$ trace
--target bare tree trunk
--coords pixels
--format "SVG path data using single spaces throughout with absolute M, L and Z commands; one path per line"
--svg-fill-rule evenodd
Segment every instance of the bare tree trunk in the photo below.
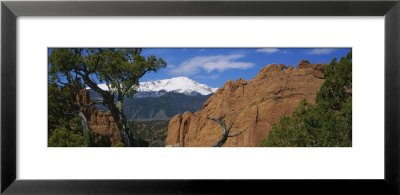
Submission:
M 218 123 L 221 125 L 222 131 L 222 135 L 218 141 L 211 147 L 221 147 L 227 141 L 228 137 L 234 137 L 240 135 L 244 132 L 248 130 L 241 131 L 235 134 L 229 134 L 230 130 L 231 130 L 234 123 L 233 121 L 228 129 L 227 130 L 225 121 L 222 121 L 214 118 L 208 117 L 207 117 L 208 119 Z
M 134 137 L 127 127 L 127 123 L 125 115 L 123 114 L 122 105 L 123 95 L 119 94 L 117 103 L 115 105 L 114 100 L 114 95 L 107 91 L 103 90 L 97 86 L 97 84 L 90 79 L 88 75 L 81 75 L 86 84 L 93 90 L 99 94 L 100 94 L 103 99 L 103 105 L 107 107 L 110 111 L 120 131 L 122 137 L 122 141 L 125 146 L 138 146 L 138 142 Z
M 131 132 L 127 126 L 127 121 L 122 109 L 122 102 L 118 100 L 116 104 L 112 103 L 111 104 L 107 104 L 108 109 L 110 110 L 113 117 L 115 121 L 116 122 L 121 134 L 122 140 L 125 146 L 139 146 L 138 143 L 138 142 Z
M 86 137 L 90 129 L 88 123 L 88 121 L 86 117 L 82 111 L 84 107 L 89 107 L 96 104 L 97 103 L 102 102 L 100 101 L 95 101 L 89 104 L 82 104 L 79 102 L 77 102 L 79 107 L 81 108 L 78 111 L 78 115 L 81 119 L 81 123 L 84 137 Z
M 86 137 L 89 130 L 88 122 L 82 111 L 83 110 L 79 110 L 79 114 L 78 114 L 81 119 L 82 129 L 83 127 L 83 133 L 84 137 Z
M 121 129 L 124 135 L 124 140 L 125 138 L 129 146 L 138 146 L 137 140 L 133 137 L 132 133 L 127 126 L 127 122 L 125 114 L 123 112 L 122 106 L 123 102 L 119 100 L 118 102 L 117 100 L 116 108 L 117 106 L 119 117 L 119 122 L 123 129 Z

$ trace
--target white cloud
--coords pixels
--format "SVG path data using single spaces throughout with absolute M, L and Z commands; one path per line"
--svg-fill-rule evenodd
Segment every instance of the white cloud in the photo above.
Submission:
M 307 52 L 308 55 L 324 55 L 329 54 L 335 51 L 336 49 L 320 48 L 316 49 L 313 49 Z
M 194 78 L 203 79 L 209 79 L 213 80 L 217 79 L 220 75 L 221 74 L 214 74 L 210 75 L 199 75 Z
M 202 69 L 208 73 L 213 72 L 211 71 L 216 70 L 222 72 L 229 69 L 247 69 L 252 67 L 256 64 L 253 63 L 243 62 L 236 61 L 236 60 L 245 56 L 242 54 L 233 54 L 229 55 L 206 56 L 198 56 L 183 62 L 182 64 L 175 68 L 169 72 L 173 75 L 181 75 L 188 76 L 197 74 Z
M 260 52 L 270 54 L 275 53 L 279 51 L 279 49 L 275 48 L 263 48 L 261 49 L 257 49 L 256 52 Z

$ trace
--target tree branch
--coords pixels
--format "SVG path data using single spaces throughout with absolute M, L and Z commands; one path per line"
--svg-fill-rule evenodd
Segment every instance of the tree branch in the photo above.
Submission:
M 222 121 L 214 118 L 208 117 L 207 116 L 208 119 L 216 122 L 220 124 L 222 128 L 223 132 L 223 134 L 225 134 L 227 130 L 226 131 L 226 126 L 225 121 Z
M 207 117 L 208 119 L 216 122 L 220 124 L 223 130 L 222 136 L 220 138 L 212 147 L 220 147 L 225 143 L 228 138 L 228 137 L 232 137 L 240 135 L 246 131 L 248 130 L 241 131 L 235 134 L 229 134 L 229 133 L 235 122 L 236 121 L 232 121 L 230 125 L 229 129 L 226 129 L 226 125 L 225 121 L 221 121 L 221 120 L 209 117 Z
M 240 135 L 246 131 L 248 130 L 246 129 L 243 131 L 241 131 L 235 134 L 228 134 L 228 137 L 234 137 Z
M 229 132 L 232 128 L 235 122 L 236 121 L 232 121 L 229 128 L 228 127 Z
M 103 97 L 107 97 L 112 95 L 108 92 L 104 90 L 97 86 L 97 84 L 90 79 L 88 75 L 77 72 L 76 73 L 80 75 L 87 85 L 96 92 L 100 94 Z

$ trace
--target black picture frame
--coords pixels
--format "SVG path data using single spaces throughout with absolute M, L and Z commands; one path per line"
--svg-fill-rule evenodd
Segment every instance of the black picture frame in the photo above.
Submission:
M 360 194 L 364 193 L 389 194 L 400 194 L 400 160 L 399 156 L 400 148 L 400 120 L 396 120 L 400 117 L 400 8 L 399 0 L 372 1 L 368 0 L 345 0 L 337 1 L 315 0 L 293 0 L 225 1 L 221 0 L 211 1 L 192 1 L 188 0 L 158 1 L 105 1 L 1 1 L 1 8 L 1 174 L 1 193 L 6 194 L 255 194 L 277 193 L 282 194 Z M 16 20 L 18 16 L 385 16 L 385 141 L 385 174 L 383 180 L 24 180 L 16 179 L 16 100 L 17 78 L 16 53 L 17 49 L 16 38 L 17 29 Z

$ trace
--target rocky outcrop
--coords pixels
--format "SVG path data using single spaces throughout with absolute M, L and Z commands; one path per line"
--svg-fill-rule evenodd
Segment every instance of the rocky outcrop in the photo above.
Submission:
M 103 110 L 96 110 L 93 105 L 89 106 L 83 106 L 82 111 L 88 121 L 89 128 L 94 132 L 102 136 L 108 137 L 112 145 L 117 144 L 121 142 L 121 136 L 120 131 L 112 116 L 110 111 L 106 112 Z M 89 95 L 89 91 L 83 88 L 79 93 L 76 98 L 78 102 L 82 105 L 90 105 L 93 101 Z
M 210 117 L 225 121 L 228 126 L 234 121 L 231 132 L 233 134 L 246 130 L 243 134 L 235 137 L 230 137 L 223 146 L 229 146 L 252 147 L 257 146 L 260 141 L 266 137 L 273 124 L 279 121 L 282 116 L 291 114 L 300 101 L 305 98 L 311 103 L 315 103 L 315 96 L 324 80 L 323 74 L 326 64 L 311 64 L 305 60 L 301 60 L 297 67 L 273 64 L 267 65 L 250 81 L 239 79 L 235 81 L 227 81 L 223 87 L 218 89 L 203 105 L 203 109 L 194 113 L 186 112 L 182 115 L 176 115 L 170 120 L 166 142 L 166 146 L 178 146 L 193 147 L 198 146 L 202 147 L 214 145 L 221 135 L 221 126 L 206 117 Z
M 181 114 L 178 114 L 172 118 L 169 123 L 168 128 L 168 132 L 166 140 L 166 143 L 172 143 L 167 145 L 173 145 L 180 142 L 180 127 L 182 118 Z

